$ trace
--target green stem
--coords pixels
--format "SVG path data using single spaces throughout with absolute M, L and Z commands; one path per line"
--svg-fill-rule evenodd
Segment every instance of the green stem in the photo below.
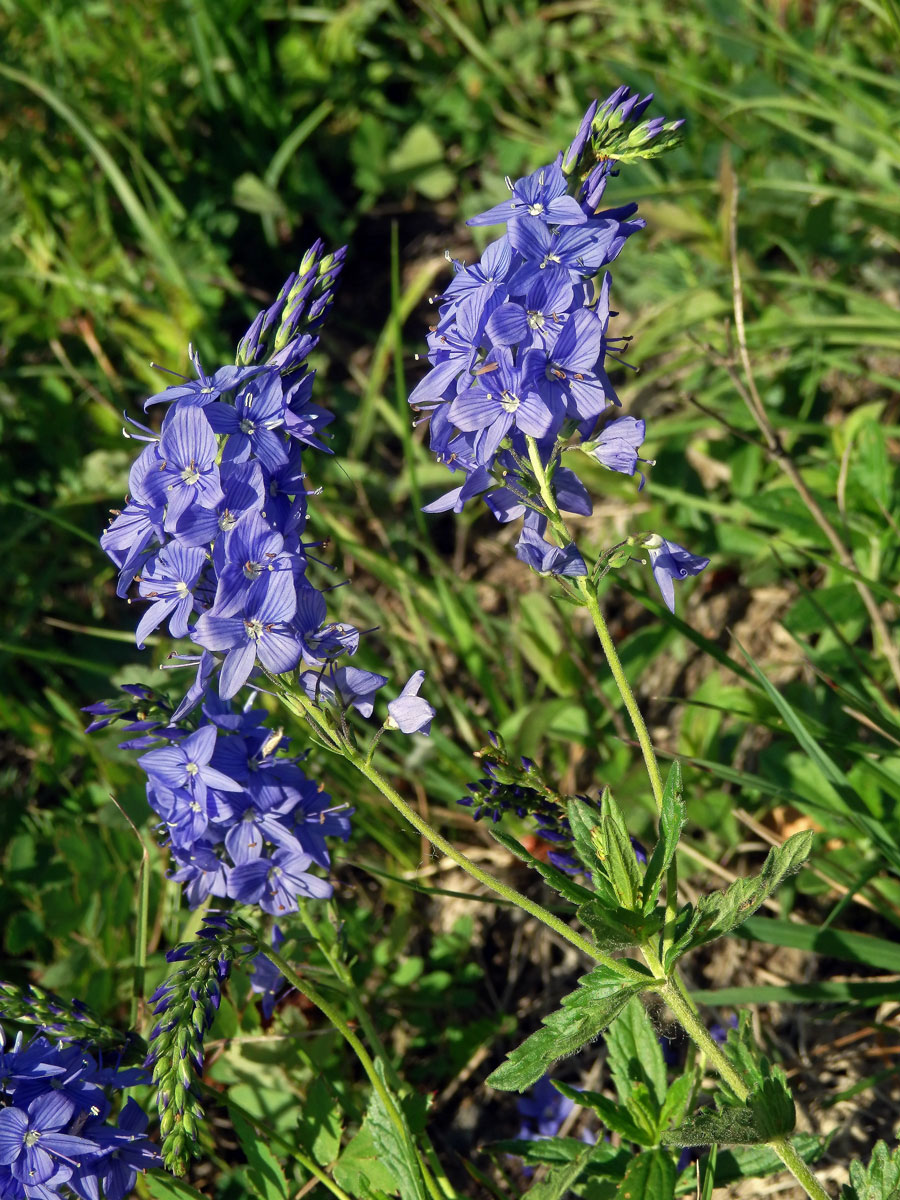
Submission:
M 592 959 L 626 978 L 646 983 L 646 976 L 605 954 L 548 910 L 514 889 L 506 885 L 476 864 L 424 820 L 420 814 L 406 802 L 383 775 L 355 748 L 345 743 L 338 748 L 338 752 L 364 775 L 404 818 L 436 848 L 456 863 L 472 877 L 497 894 L 533 916 Z M 298 710 L 324 729 L 328 730 L 327 719 L 305 696 L 281 692 L 281 698 L 292 711 Z
M 711 1036 L 686 991 L 684 982 L 675 974 L 660 993 L 684 1029 L 740 1101 L 746 1102 L 750 1094 L 750 1089 L 717 1042 Z M 777 1155 L 806 1191 L 811 1200 L 830 1200 L 827 1193 L 787 1138 L 779 1137 L 766 1143 Z
M 357 986 L 348 967 L 339 956 L 332 951 L 310 911 L 306 901 L 299 900 L 299 915 L 334 973 L 344 986 L 346 997 L 369 1042 L 382 1062 L 390 1085 L 397 1093 L 406 1090 L 389 1059 L 386 1048 L 372 1021 L 367 1009 L 361 1002 L 357 993 Z
M 341 1013 L 328 1002 L 307 979 L 300 976 L 285 959 L 269 946 L 260 943 L 260 950 L 279 970 L 288 981 L 314 1004 L 341 1035 L 355 1054 L 376 1093 L 379 1097 L 398 1135 L 418 1164 L 424 1181 L 433 1200 L 447 1200 L 419 1154 L 402 1113 L 379 1076 L 375 1065 L 361 1041 L 351 1029 Z
M 614 643 L 603 615 L 594 589 L 585 576 L 576 578 L 576 584 L 584 604 L 588 609 L 612 675 L 634 729 L 643 757 L 658 815 L 662 814 L 664 787 L 657 759 L 644 718 L 624 671 Z M 555 532 L 566 544 L 572 541 L 558 508 L 535 439 L 529 436 L 527 440 L 531 467 Z M 678 906 L 677 891 L 677 866 L 674 856 L 666 877 L 666 918 L 663 947 L 671 938 Z

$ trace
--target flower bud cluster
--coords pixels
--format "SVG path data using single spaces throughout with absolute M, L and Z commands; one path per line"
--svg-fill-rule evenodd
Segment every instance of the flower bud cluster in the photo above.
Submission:
M 194 682 L 165 720 L 106 702 L 91 706 L 96 729 L 119 715 L 132 720 L 131 729 L 145 736 L 125 744 L 133 749 L 166 742 L 142 757 L 150 804 L 161 819 L 177 865 L 174 877 L 186 884 L 192 905 L 211 895 L 259 904 L 268 912 L 294 911 L 297 895 L 329 895 L 330 886 L 306 872 L 312 862 L 329 866 L 324 834 L 348 835 L 347 816 L 336 816 L 294 760 L 273 757 L 279 736 L 261 723 L 266 713 L 232 707 L 232 701 L 252 680 L 296 672 L 296 684 L 314 704 L 371 715 L 385 676 L 346 664 L 360 644 L 358 629 L 328 620 L 324 595 L 307 576 L 315 544 L 304 541 L 308 501 L 303 456 L 307 449 L 327 450 L 321 436 L 333 417 L 311 401 L 314 373 L 308 363 L 343 265 L 345 250 L 326 255 L 318 241 L 286 282 L 274 304 L 259 314 L 239 343 L 236 363 L 207 374 L 192 350 L 196 378 L 183 378 L 147 400 L 145 407 L 168 403 L 159 435 L 140 425 L 138 440 L 147 443 L 130 470 L 130 498 L 101 537 L 101 545 L 119 569 L 118 594 L 124 597 L 134 583 L 146 608 L 135 630 L 138 647 L 163 624 L 174 638 L 190 638 L 195 650 L 173 657 L 196 668 Z M 416 694 L 425 674 L 417 671 L 388 709 L 386 729 L 426 733 L 435 710 Z M 139 703 L 148 699 L 139 687 L 128 690 Z M 199 707 L 203 717 L 186 723 Z
M 488 246 L 477 264 L 454 263 L 456 275 L 442 296 L 438 320 L 428 336 L 430 370 L 414 389 L 408 402 L 428 420 L 431 449 L 464 482 L 426 507 L 425 512 L 460 511 L 468 500 L 480 495 L 500 522 L 524 518 L 516 555 L 540 574 L 587 575 L 584 559 L 574 544 L 553 547 L 545 539 L 547 523 L 555 514 L 542 494 L 531 453 L 536 451 L 557 511 L 586 516 L 592 512 L 591 498 L 573 470 L 560 464 L 563 451 L 580 450 L 608 469 L 633 476 L 637 471 L 646 423 L 629 415 L 613 416 L 620 403 L 607 374 L 606 359 L 621 353 L 623 340 L 609 336 L 611 273 L 606 269 L 645 222 L 635 216 L 637 204 L 601 209 L 603 195 L 618 161 L 650 156 L 674 143 L 679 122 L 639 121 L 651 100 L 621 88 L 602 105 L 591 104 L 572 143 L 555 161 L 508 185 L 510 198 L 467 221 L 471 225 L 505 225 L 506 231 Z M 707 561 L 690 556 L 694 575 Z
M 42 1034 L 51 1036 L 58 1041 L 74 1041 L 103 1050 L 113 1050 L 123 1053 L 144 1053 L 143 1044 L 138 1035 L 132 1032 L 125 1033 L 107 1024 L 79 1000 L 65 1001 L 53 993 L 32 984 L 20 986 L 0 980 L 0 1017 L 18 1024 L 36 1026 Z
M 75 1196 L 83 1200 L 124 1200 L 134 1187 L 137 1172 L 160 1165 L 160 1156 L 146 1138 L 147 1117 L 132 1098 L 123 1105 L 116 1120 L 112 1118 L 111 1093 L 148 1082 L 144 1070 L 104 1064 L 81 1044 L 53 1042 L 41 1034 L 26 1043 L 20 1032 L 10 1047 L 0 1028 L 0 1195 L 6 1200 L 45 1200 Z M 0 1009 L 5 1013 L 16 1004 L 9 985 L 4 985 Z M 39 1008 L 47 998 L 35 996 Z
M 249 928 L 236 918 L 223 914 L 208 914 L 194 942 L 181 945 L 167 954 L 167 961 L 185 963 L 155 991 L 149 1000 L 159 1020 L 150 1036 L 150 1049 L 146 1064 L 157 1087 L 163 1158 L 166 1168 L 177 1174 L 183 1173 L 189 1160 L 199 1155 L 198 1138 L 203 1112 L 197 1093 L 197 1080 L 203 1073 L 203 1039 L 212 1024 L 221 999 L 221 985 L 228 978 L 235 958 L 255 949 L 255 938 Z
M 479 753 L 485 775 L 466 786 L 471 794 L 458 800 L 459 804 L 472 809 L 475 821 L 489 816 L 494 824 L 510 811 L 520 818 L 531 818 L 534 822 L 536 835 L 553 846 L 546 856 L 551 864 L 569 874 L 585 871 L 572 852 L 572 831 L 564 806 L 565 800 L 548 785 L 541 771 L 532 760 L 524 757 L 517 760 L 510 757 L 499 734 L 491 732 L 490 737 L 494 751 Z M 579 796 L 587 803 L 593 803 L 587 796 Z

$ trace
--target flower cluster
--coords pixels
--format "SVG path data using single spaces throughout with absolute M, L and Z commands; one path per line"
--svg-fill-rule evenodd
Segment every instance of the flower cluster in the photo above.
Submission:
M 297 686 L 312 704 L 372 715 L 376 691 L 388 682 L 386 676 L 346 664 L 361 642 L 357 628 L 328 620 L 324 595 L 307 576 L 315 543 L 304 541 L 308 499 L 302 455 L 309 448 L 328 451 L 321 438 L 333 417 L 311 401 L 315 373 L 308 363 L 343 264 L 344 249 L 327 256 L 317 241 L 270 308 L 260 313 L 239 344 L 235 364 L 207 373 L 192 350 L 196 378 L 183 378 L 147 400 L 145 407 L 168 404 L 159 434 L 141 425 L 133 436 L 146 443 L 130 471 L 130 498 L 102 535 L 101 544 L 119 570 L 118 595 L 137 585 L 138 599 L 148 604 L 135 630 L 138 647 L 163 624 L 174 638 L 190 638 L 193 653 L 172 656 L 197 670 L 192 684 L 176 707 L 147 715 L 148 689 L 131 687 L 127 704 L 93 704 L 94 729 L 122 717 L 138 737 L 124 744 L 134 750 L 163 742 L 138 760 L 148 776 L 147 799 L 160 818 L 176 864 L 174 878 L 185 884 L 192 905 L 214 894 L 280 914 L 297 909 L 297 896 L 329 896 L 331 886 L 307 872 L 312 862 L 328 869 L 325 835 L 349 836 L 348 816 L 337 814 L 295 761 L 273 756 L 280 737 L 262 724 L 266 712 L 231 706 L 236 695 L 255 681 L 296 671 Z M 384 729 L 427 733 L 435 710 L 417 694 L 425 675 L 417 670 L 388 708 Z
M 111 1105 L 108 1093 L 148 1082 L 144 1071 L 103 1064 L 79 1044 L 53 1043 L 41 1034 L 26 1043 L 21 1032 L 9 1047 L 0 1028 L 0 1195 L 6 1200 L 49 1200 L 73 1194 L 85 1200 L 121 1200 L 133 1190 L 137 1172 L 160 1164 L 160 1157 L 146 1138 L 147 1117 L 132 1098 L 119 1111 L 118 1124 L 110 1119 Z
M 197 1094 L 195 1078 L 203 1075 L 203 1039 L 212 1024 L 221 999 L 221 985 L 229 976 L 235 958 L 254 949 L 253 932 L 237 918 L 224 914 L 208 914 L 194 942 L 184 944 L 167 953 L 167 961 L 184 964 L 158 988 L 149 999 L 159 1020 L 150 1035 L 150 1050 L 146 1064 L 156 1085 L 165 1167 L 177 1174 L 183 1173 L 188 1160 L 200 1153 L 197 1140 L 203 1113 Z
M 561 465 L 562 453 L 578 449 L 611 470 L 633 476 L 638 470 L 646 423 L 629 415 L 612 416 L 620 403 L 606 372 L 606 359 L 622 351 L 622 340 L 609 336 L 611 274 L 606 268 L 645 221 L 635 218 L 636 203 L 601 210 L 601 200 L 617 162 L 653 155 L 655 141 L 670 145 L 678 125 L 658 118 L 638 124 L 653 96 L 641 98 L 622 87 L 602 105 L 592 103 L 573 142 L 557 159 L 509 186 L 510 198 L 469 220 L 470 225 L 506 225 L 506 232 L 488 246 L 478 264 L 454 263 L 456 275 L 440 299 L 439 318 L 428 337 L 430 369 L 411 394 L 410 404 L 430 421 L 430 445 L 439 459 L 465 478 L 461 484 L 426 507 L 427 512 L 460 511 L 468 500 L 480 494 L 500 522 L 525 518 L 516 555 L 540 574 L 587 575 L 584 559 L 574 544 L 552 545 L 544 538 L 548 523 L 564 512 L 588 516 L 593 508 L 588 492 L 573 470 Z M 698 573 L 709 562 L 667 543 L 680 554 L 654 560 L 655 577 L 679 578 Z M 552 491 L 552 506 L 540 486 L 535 455 Z
M 139 735 L 119 745 L 132 750 L 155 746 L 136 760 L 148 777 L 146 788 L 148 802 L 161 821 L 160 829 L 171 850 L 174 867 L 172 878 L 183 884 L 191 908 L 213 896 L 258 905 L 266 912 L 280 916 L 297 910 L 298 897 L 329 897 L 333 890 L 328 882 L 309 871 L 314 864 L 327 871 L 331 860 L 325 837 L 349 838 L 351 811 L 332 806 L 330 796 L 304 773 L 297 758 L 278 754 L 291 743 L 280 731 L 273 732 L 264 723 L 265 709 L 239 708 L 210 692 L 202 705 L 202 720 L 192 731 L 187 720 L 177 725 L 165 720 L 166 707 L 144 688 L 132 688 L 143 693 L 146 705 L 126 727 Z M 90 708 L 101 715 L 95 725 L 109 722 L 112 706 L 103 702 Z

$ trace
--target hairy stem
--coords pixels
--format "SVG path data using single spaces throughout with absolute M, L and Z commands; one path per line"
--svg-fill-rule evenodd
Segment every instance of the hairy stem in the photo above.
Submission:
M 718 1043 L 713 1039 L 699 1015 L 680 977 L 675 973 L 660 993 L 688 1035 L 706 1057 L 720 1076 L 740 1100 L 746 1101 L 750 1094 L 750 1089 Z M 766 1143 L 778 1156 L 812 1200 L 830 1200 L 827 1193 L 787 1137 L 778 1137 Z
M 473 878 L 507 901 L 514 904 L 540 921 L 592 959 L 628 979 L 646 981 L 646 977 L 605 954 L 550 911 L 521 893 L 505 884 L 472 861 L 434 828 L 411 806 L 405 801 L 387 779 L 358 750 L 346 743 L 334 748 L 369 780 L 402 816 L 437 849 L 455 862 Z M 281 693 L 281 699 L 294 711 L 298 710 L 323 729 L 328 729 L 327 716 L 303 694 Z
M 590 614 L 603 651 L 625 708 L 632 723 L 643 757 L 658 815 L 661 816 L 664 790 L 661 774 L 647 726 L 625 673 L 593 588 L 585 576 L 575 579 L 581 597 Z M 535 439 L 528 437 L 530 463 L 555 532 L 568 543 L 572 540 L 559 512 Z M 664 945 L 670 939 L 677 910 L 677 866 L 674 856 L 666 877 L 666 923 L 663 937 Z

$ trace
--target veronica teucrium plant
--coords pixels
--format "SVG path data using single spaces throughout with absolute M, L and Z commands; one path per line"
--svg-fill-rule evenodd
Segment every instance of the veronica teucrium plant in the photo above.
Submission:
M 350 838 L 353 796 L 333 795 L 307 760 L 310 745 L 342 757 L 411 825 L 485 888 L 539 921 L 579 952 L 585 967 L 576 987 L 487 1078 L 492 1088 L 520 1092 L 521 1136 L 494 1149 L 523 1160 L 522 1175 L 541 1167 L 542 1199 L 574 1192 L 666 1200 L 691 1188 L 693 1147 L 711 1147 L 704 1161 L 714 1177 L 716 1145 L 762 1145 L 743 1173 L 765 1174 L 784 1164 L 814 1200 L 828 1196 L 808 1166 L 822 1147 L 815 1139 L 793 1139 L 794 1104 L 783 1073 L 756 1049 L 746 1020 L 726 1036 L 707 1029 L 678 972 L 682 956 L 740 926 L 808 856 L 811 835 L 799 833 L 771 852 L 757 875 L 690 904 L 678 896 L 677 847 L 688 806 L 677 762 L 665 778 L 598 600 L 599 580 L 636 562 L 649 568 L 667 606 L 675 610 L 675 584 L 700 574 L 710 561 L 659 531 L 634 531 L 614 545 L 577 545 L 566 517 L 590 515 L 593 500 L 577 472 L 585 457 L 644 486 L 646 421 L 622 410 L 608 373 L 628 343 L 612 331 L 612 264 L 645 225 L 632 202 L 603 208 L 607 187 L 629 163 L 661 154 L 678 141 L 680 122 L 645 116 L 651 100 L 622 88 L 588 109 L 571 143 L 468 223 L 498 231 L 477 263 L 456 262 L 428 339 L 428 369 L 409 396 L 416 419 L 453 486 L 424 510 L 445 513 L 482 500 L 499 523 L 518 523 L 517 558 L 566 600 L 587 609 L 639 744 L 659 824 L 655 846 L 639 846 L 612 794 L 566 796 L 533 760 L 518 758 L 494 732 L 464 803 L 502 845 L 537 871 L 555 894 L 553 909 L 509 887 L 468 857 L 408 803 L 372 760 L 381 738 L 428 736 L 436 719 L 421 669 L 399 684 L 366 734 L 389 676 L 353 665 L 362 632 L 329 616 L 327 570 L 306 535 L 308 504 L 325 502 L 309 487 L 309 466 L 329 449 L 330 413 L 316 402 L 310 356 L 332 304 L 346 253 L 315 244 L 238 344 L 234 363 L 209 369 L 191 349 L 192 376 L 178 376 L 145 403 L 156 424 L 132 423 L 128 435 L 141 446 L 130 472 L 129 495 L 100 540 L 118 573 L 118 594 L 135 605 L 137 647 L 169 635 L 177 644 L 167 661 L 176 687 L 133 686 L 90 707 L 93 730 L 117 721 L 142 773 L 157 835 L 190 908 L 202 909 L 199 931 L 167 954 L 173 969 L 147 1001 L 154 1017 L 145 1064 L 156 1088 L 164 1164 L 177 1173 L 205 1150 L 204 1045 L 233 967 L 245 966 L 267 1022 L 298 992 L 331 1023 L 366 1079 L 368 1106 L 349 1145 L 300 1130 L 281 1150 L 335 1196 L 449 1200 L 458 1193 L 428 1136 L 425 1111 L 388 1056 L 345 956 L 329 873 L 335 841 Z M 101 1068 L 82 1047 L 91 1038 L 109 1054 L 133 1052 L 142 1044 L 43 992 L 0 985 L 0 1016 L 39 1027 L 35 1040 L 0 1052 L 0 1199 L 45 1200 L 72 1193 L 86 1200 L 124 1200 L 138 1171 L 159 1161 L 144 1137 L 145 1120 L 130 1100 L 113 1125 L 100 1089 L 125 1085 L 120 1067 Z M 672 1015 L 720 1078 L 714 1106 L 694 1108 L 702 1077 L 696 1060 L 673 1083 L 647 1006 Z M 551 1080 L 550 1070 L 603 1034 L 615 1096 Z M 256 1149 L 252 1123 L 240 1137 L 264 1197 L 291 1193 Z M 546 861 L 535 857 L 504 825 L 510 812 L 552 846 Z M 327 981 L 292 965 L 292 947 L 313 942 L 329 967 Z M 619 1145 L 594 1132 L 565 1136 L 578 1106 L 591 1111 Z M 301 721 L 306 740 L 288 737 L 271 715 L 279 705 Z

